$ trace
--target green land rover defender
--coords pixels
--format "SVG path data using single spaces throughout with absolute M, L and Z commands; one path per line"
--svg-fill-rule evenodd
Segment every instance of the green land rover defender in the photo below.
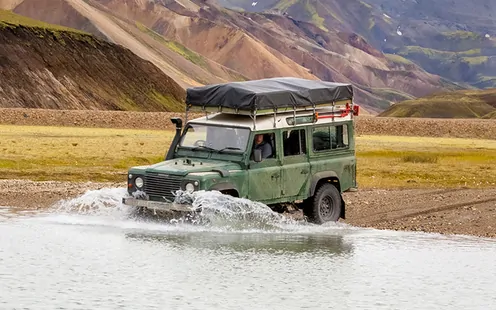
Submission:
M 266 79 L 204 86 L 187 89 L 185 123 L 179 118 L 170 119 L 176 126 L 176 134 L 164 160 L 154 165 L 131 167 L 128 174 L 128 193 L 122 203 L 144 210 L 167 213 L 194 213 L 202 211 L 174 200 L 176 191 L 190 192 L 197 191 L 218 191 L 224 194 L 260 202 L 275 210 L 281 210 L 281 206 L 289 204 L 301 209 L 310 222 L 320 224 L 345 218 L 345 204 L 341 194 L 356 187 L 356 163 L 354 137 L 354 115 L 358 115 L 359 106 L 353 103 L 352 85 L 294 78 L 272 78 Z M 202 112 L 205 116 L 187 121 L 190 112 Z

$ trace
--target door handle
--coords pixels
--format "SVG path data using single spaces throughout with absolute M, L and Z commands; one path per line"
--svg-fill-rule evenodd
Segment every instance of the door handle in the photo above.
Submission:
M 274 174 L 270 177 L 273 178 L 279 178 L 280 176 L 280 174 L 278 173 Z
M 309 170 L 307 169 L 303 169 L 301 172 L 301 174 L 305 174 L 309 173 Z

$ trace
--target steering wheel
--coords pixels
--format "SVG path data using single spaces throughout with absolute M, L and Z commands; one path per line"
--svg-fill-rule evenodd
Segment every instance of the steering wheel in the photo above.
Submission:
M 194 142 L 194 146 L 205 146 L 206 142 L 205 140 L 198 140 Z

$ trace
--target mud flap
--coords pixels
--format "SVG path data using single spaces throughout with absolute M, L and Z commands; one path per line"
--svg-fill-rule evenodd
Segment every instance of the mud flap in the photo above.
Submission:
M 340 216 L 342 219 L 346 219 L 345 212 L 345 202 L 341 194 L 341 211 Z

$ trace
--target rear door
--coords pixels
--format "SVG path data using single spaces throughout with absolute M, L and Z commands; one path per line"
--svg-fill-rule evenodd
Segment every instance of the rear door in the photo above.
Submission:
M 356 160 L 353 141 L 349 136 L 349 126 L 353 125 L 349 123 L 324 124 L 313 128 L 311 133 L 313 137 L 310 154 L 312 163 L 311 167 L 312 175 L 321 172 L 327 172 L 331 171 L 337 174 L 340 184 L 341 190 L 343 191 L 355 185 Z

